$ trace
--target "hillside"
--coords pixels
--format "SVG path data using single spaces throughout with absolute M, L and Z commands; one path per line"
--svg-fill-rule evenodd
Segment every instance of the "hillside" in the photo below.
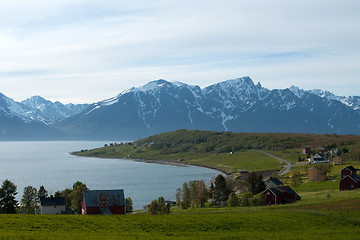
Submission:
M 272 153 L 285 159 L 291 162 L 297 161 L 303 147 L 317 148 L 335 144 L 340 147 L 346 145 L 355 145 L 360 142 L 360 136 L 352 135 L 332 135 L 269 133 L 243 133 L 217 132 L 193 130 L 180 130 L 161 134 L 152 136 L 130 143 L 115 144 L 111 146 L 85 151 L 74 153 L 83 156 L 117 158 L 125 158 L 155 160 L 161 160 L 173 162 L 178 162 L 180 158 L 182 163 L 192 164 L 210 167 L 214 167 L 232 173 L 237 172 L 237 169 L 245 169 L 252 171 L 281 170 L 283 163 L 278 160 L 260 152 L 256 152 L 251 150 L 261 150 Z

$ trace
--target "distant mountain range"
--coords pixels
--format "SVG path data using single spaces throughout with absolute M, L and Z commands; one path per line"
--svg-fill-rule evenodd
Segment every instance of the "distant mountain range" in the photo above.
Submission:
M 32 139 L 109 139 L 130 140 L 137 139 L 151 135 L 181 129 L 194 129 L 220 131 L 245 132 L 280 132 L 346 134 L 360 134 L 360 96 L 347 97 L 335 95 L 329 92 L 318 89 L 306 91 L 294 86 L 286 89 L 276 89 L 272 90 L 262 87 L 260 83 L 255 85 L 249 77 L 244 77 L 218 83 L 202 89 L 198 86 L 193 86 L 178 82 L 170 82 L 163 80 L 152 81 L 141 87 L 127 90 L 112 98 L 92 104 L 84 104 L 78 105 L 70 104 L 64 105 L 58 102 L 53 103 L 40 97 L 33 97 L 19 103 L 5 96 L 0 93 L 0 139 L 16 139 L 21 138 Z M 24 129 L 22 133 L 17 130 Z

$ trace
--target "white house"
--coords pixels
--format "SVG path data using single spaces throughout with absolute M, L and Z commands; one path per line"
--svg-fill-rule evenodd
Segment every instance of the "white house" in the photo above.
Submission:
M 325 160 L 324 157 L 323 157 L 317 153 L 314 155 L 309 158 L 308 157 L 309 164 L 323 163 L 327 163 L 331 161 L 329 159 Z
M 40 200 L 40 214 L 51 214 L 53 215 L 62 214 L 62 212 L 65 212 L 65 198 L 61 197 L 52 197 L 52 196 L 49 198 L 45 198 L 41 197 Z

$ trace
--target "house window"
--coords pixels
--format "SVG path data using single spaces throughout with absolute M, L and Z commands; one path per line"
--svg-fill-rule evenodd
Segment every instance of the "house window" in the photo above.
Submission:
M 267 192 L 267 195 L 270 195 L 270 192 Z
M 354 185 L 351 185 L 351 188 L 354 188 Z

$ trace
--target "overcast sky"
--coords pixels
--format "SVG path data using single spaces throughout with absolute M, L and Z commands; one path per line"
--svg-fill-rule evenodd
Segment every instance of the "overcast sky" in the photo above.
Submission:
M 322 88 L 339 95 L 360 95 L 360 0 L 354 0 L 270 0 L 254 0 L 250 1 L 234 0 L 184 0 L 180 1 L 162 0 L 151 1 L 147 0 L 120 1 L 112 0 L 93 1 L 81 0 L 1 0 L 0 7 L 0 91 L 18 102 L 36 94 L 53 101 L 81 103 L 99 101 L 116 95 L 124 90 L 134 86 L 140 86 L 157 79 L 182 82 L 203 87 L 226 80 L 249 75 L 255 83 L 259 82 L 269 89 L 290 87 L 294 85 L 304 89 Z

